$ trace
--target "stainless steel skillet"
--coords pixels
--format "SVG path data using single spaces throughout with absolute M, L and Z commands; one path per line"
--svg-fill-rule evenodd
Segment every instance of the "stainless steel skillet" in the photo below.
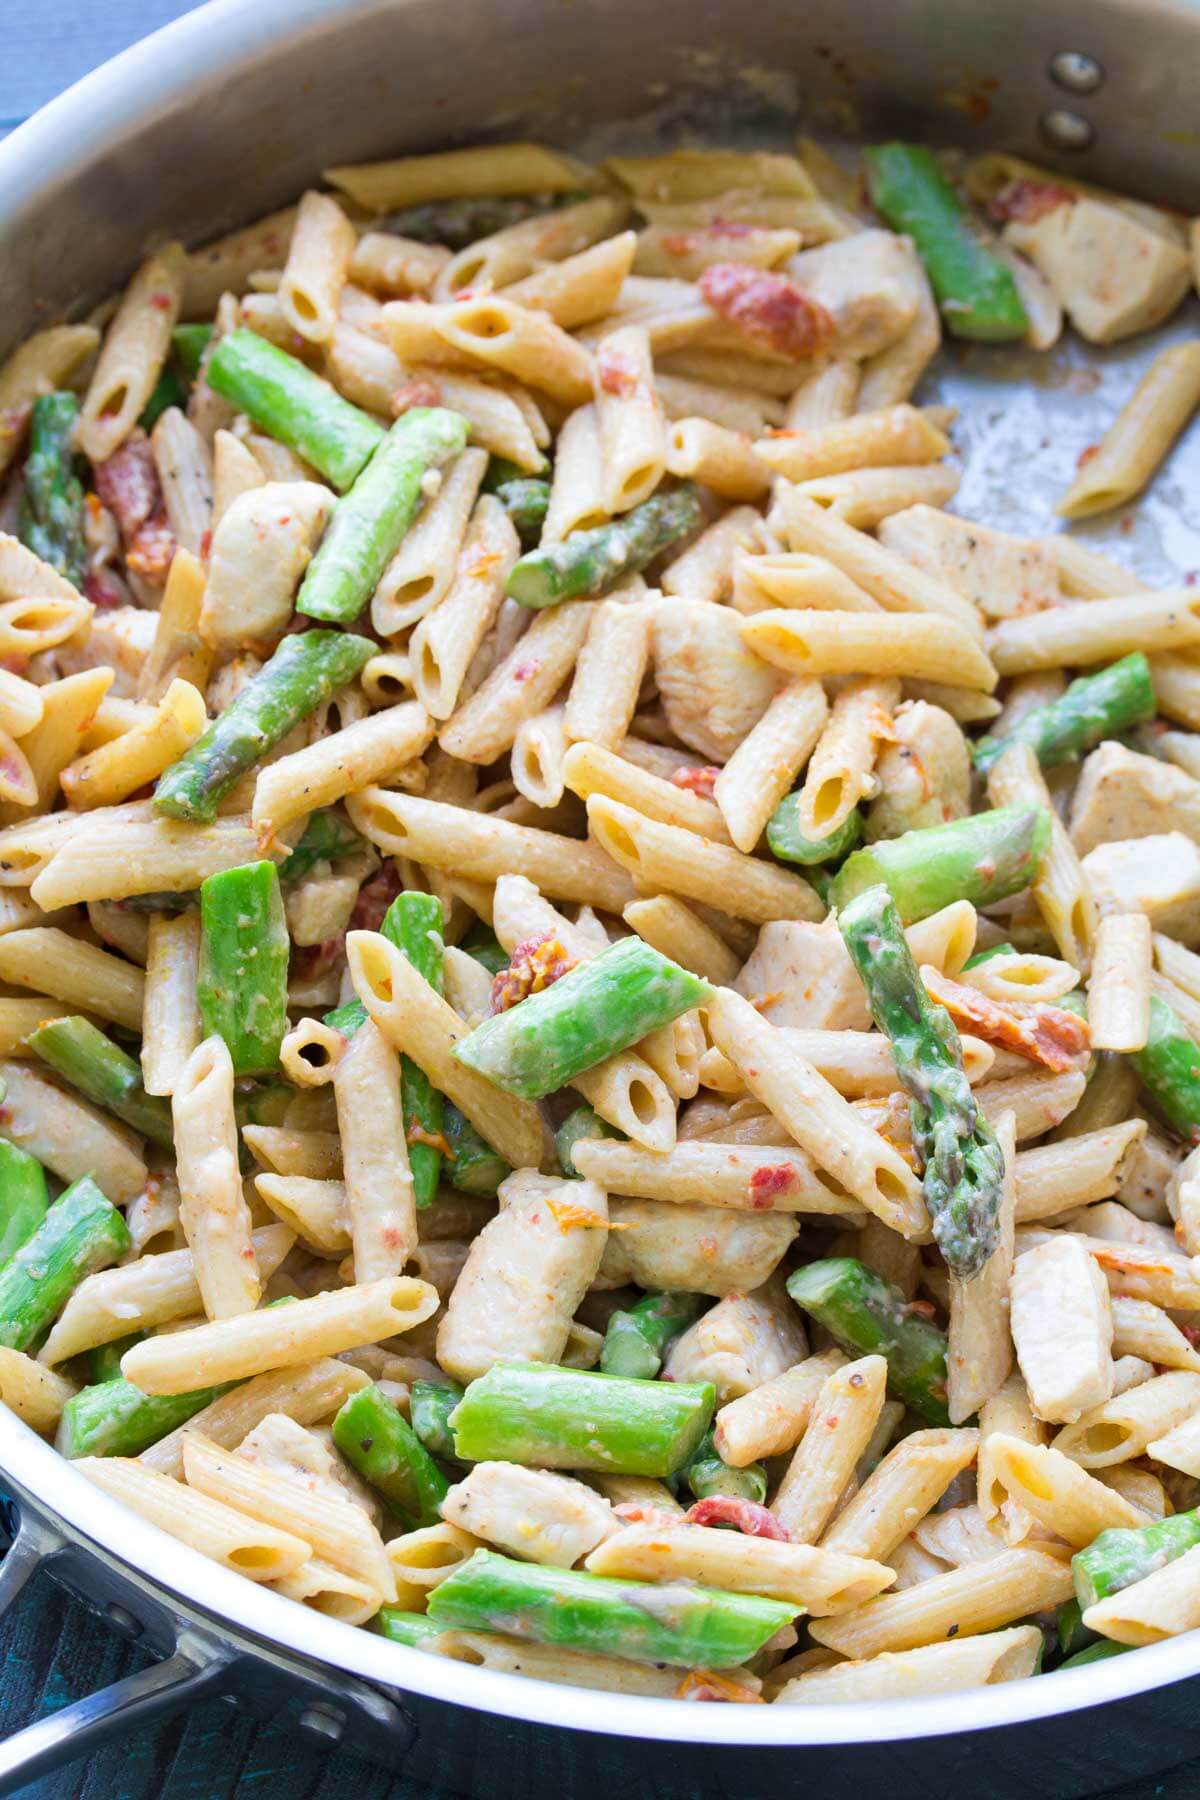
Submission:
M 799 121 L 820 131 L 922 133 L 974 149 L 1001 144 L 1192 211 L 1200 210 L 1200 120 L 1194 100 L 1200 51 L 1200 5 L 1179 0 L 1061 0 L 1057 3 L 846 0 L 729 8 L 712 0 L 492 0 L 217 0 L 123 55 L 64 96 L 0 146 L 0 353 L 44 319 L 114 288 L 153 236 L 179 232 L 196 243 L 284 202 L 329 162 L 526 133 L 594 147 L 683 137 L 784 143 Z M 612 1787 L 658 1795 L 791 1793 L 812 1787 L 831 1800 L 857 1800 L 869 1784 L 898 1799 L 974 1791 L 1001 1799 L 1093 1793 L 1199 1753 L 1200 1633 L 1073 1673 L 953 1697 L 852 1708 L 697 1708 L 550 1686 L 427 1657 L 310 1613 L 225 1572 L 118 1508 L 7 1412 L 0 1415 L 0 1478 L 12 1501 L 15 1542 L 0 1570 L 0 1607 L 10 1604 L 39 1563 L 163 1661 L 0 1745 L 0 1794 L 201 1692 L 225 1692 L 291 1713 L 306 1734 L 403 1765 L 416 1778 L 493 1796 Z M 980 350 L 947 359 L 937 381 L 968 411 L 963 509 L 1002 526 L 1042 530 L 1076 456 L 1126 395 L 1151 347 L 1144 341 L 1098 357 L 1075 346 L 1040 362 Z M 1187 450 L 1178 453 L 1129 530 L 1105 528 L 1137 571 L 1153 581 L 1200 566 L 1200 513 Z

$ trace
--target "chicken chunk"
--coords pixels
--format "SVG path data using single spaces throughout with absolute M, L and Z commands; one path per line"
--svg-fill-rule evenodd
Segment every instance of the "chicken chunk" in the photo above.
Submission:
M 609 1501 L 571 1477 L 501 1461 L 478 1462 L 460 1482 L 450 1488 L 441 1505 L 442 1518 L 525 1561 L 570 1569 L 620 1527 Z
M 941 580 L 979 607 L 987 619 L 1000 619 L 1035 611 L 1058 603 L 1060 596 L 1057 570 L 1053 554 L 1040 542 L 1021 539 L 922 504 L 893 515 L 879 526 L 878 537 L 885 546 Z
M 756 1293 L 730 1296 L 711 1309 L 677 1339 L 665 1363 L 664 1377 L 673 1381 L 710 1381 L 716 1386 L 719 1405 L 752 1391 L 807 1357 L 808 1343 L 796 1308 L 783 1290 L 770 1283 Z
M 617 1287 L 631 1281 L 649 1291 L 682 1291 L 710 1294 L 718 1298 L 759 1288 L 775 1270 L 799 1229 L 795 1216 L 777 1211 L 749 1213 L 697 1204 L 673 1204 L 615 1197 L 610 1206 L 610 1219 L 615 1226 L 606 1243 L 597 1287 Z
M 1140 910 L 1150 918 L 1153 928 L 1190 946 L 1200 945 L 1200 847 L 1178 830 L 1162 834 L 1102 843 L 1082 857 L 1082 868 L 1092 892 L 1102 904 L 1109 901 L 1122 910 Z
M 895 343 L 916 319 L 922 297 L 903 240 L 886 230 L 876 228 L 796 254 L 784 266 L 786 274 L 833 317 L 835 353 L 862 359 L 872 357 Z
M 881 748 L 874 771 L 878 791 L 867 812 L 864 831 L 868 841 L 899 836 L 911 829 L 940 825 L 965 816 L 970 810 L 970 757 L 965 738 L 957 722 L 945 710 L 923 701 L 900 705 L 893 717 L 894 741 Z
M 129 605 L 97 610 L 93 618 L 90 633 L 83 642 L 76 636 L 53 652 L 57 672 L 65 676 L 93 668 L 112 668 L 114 680 L 108 694 L 114 698 L 136 698 L 141 671 L 154 642 L 158 620 L 154 611 Z
M 682 743 L 715 762 L 725 763 L 766 710 L 781 682 L 780 674 L 756 657 L 742 642 L 737 613 L 714 603 L 669 597 L 657 602 L 654 612 L 655 679 L 670 727 Z
M 1019 1363 L 1036 1417 L 1048 1422 L 1074 1423 L 1083 1413 L 1111 1398 L 1113 1383 L 1112 1343 L 1113 1329 L 1109 1291 L 1103 1274 L 1078 1237 L 1060 1234 L 1016 1259 L 1011 1282 L 1011 1327 Z
M 217 649 L 234 649 L 277 638 L 289 623 L 295 592 L 334 506 L 334 493 L 316 482 L 270 482 L 241 494 L 227 508 L 213 536 L 210 570 L 200 620 L 201 636 Z
M 1089 341 L 1108 344 L 1158 325 L 1175 310 L 1190 286 L 1191 268 L 1184 240 L 1157 209 L 1111 203 L 1103 199 L 1062 191 L 1062 201 L 1035 218 L 1011 220 L 1004 228 L 1004 239 L 1031 260 L 1055 292 L 1074 326 Z
M 1129 750 L 1113 740 L 1104 743 L 1086 758 L 1071 802 L 1070 835 L 1077 851 L 1083 856 L 1100 844 L 1178 832 L 1200 844 L 1200 782 L 1177 767 Z
M 871 1022 L 863 987 L 835 925 L 780 921 L 764 924 L 755 949 L 734 983 L 736 990 L 754 1003 L 763 1016 L 776 1026 L 840 1030 L 867 1030 Z

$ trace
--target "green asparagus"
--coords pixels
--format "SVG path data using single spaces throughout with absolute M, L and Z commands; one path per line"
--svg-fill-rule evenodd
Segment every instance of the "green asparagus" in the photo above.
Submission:
M 460 948 L 483 966 L 493 977 L 509 967 L 510 959 L 489 927 L 477 920 L 462 940 Z
M 320 862 L 332 862 L 361 850 L 364 841 L 337 812 L 331 809 L 321 809 L 310 814 L 300 839 L 279 868 L 280 880 L 286 885 L 302 879 Z
M 267 663 L 189 749 L 160 778 L 153 797 L 156 810 L 170 817 L 196 823 L 213 823 L 220 802 L 241 775 L 258 763 L 292 728 L 314 712 L 325 700 L 354 678 L 378 647 L 372 640 L 342 632 L 316 629 L 284 637 Z
M 709 1430 L 679 1477 L 696 1500 L 720 1496 L 728 1496 L 760 1504 L 765 1501 L 768 1485 L 766 1472 L 761 1463 L 753 1463 L 736 1469 L 725 1462 L 716 1450 L 713 1431 Z
M 18 521 L 19 538 L 32 551 L 77 587 L 81 586 L 86 572 L 87 552 L 84 540 L 84 490 L 74 471 L 73 436 L 79 410 L 75 396 L 67 391 L 39 395 L 33 402 L 30 419 L 29 451 L 24 474 L 25 488 Z
M 1095 1641 L 1097 1636 L 1082 1624 L 1082 1606 L 1077 1599 L 1073 1598 L 1058 1606 L 1055 1625 L 1059 1658 L 1068 1658 Z
M 181 324 L 173 330 L 171 338 L 172 353 L 189 378 L 194 380 L 199 372 L 204 353 L 212 339 L 214 327 L 203 323 Z
M 188 388 L 178 372 L 168 363 L 163 369 L 137 421 L 145 431 L 150 432 L 164 412 L 173 407 L 181 409 L 187 405 Z
M 1112 738 L 1155 717 L 1156 703 L 1149 666 L 1144 653 L 1134 652 L 1094 674 L 1079 677 L 1071 683 L 1060 697 L 1023 715 L 1010 731 L 999 737 L 985 736 L 972 745 L 973 764 L 979 773 L 986 773 L 1010 745 L 1021 742 L 1032 747 L 1042 767 L 1052 767 L 1079 757 L 1106 738 Z
M 562 1173 L 569 1178 L 578 1178 L 579 1174 L 573 1163 L 572 1154 L 574 1145 L 584 1139 L 601 1137 L 606 1138 L 617 1138 L 622 1135 L 598 1115 L 590 1105 L 584 1103 L 574 1109 L 554 1133 L 556 1155 Z M 640 1370 L 610 1372 L 642 1373 Z
M 667 959 L 642 940 L 631 935 L 573 969 L 549 987 L 481 1023 L 454 1048 L 454 1058 L 485 1076 L 496 1086 L 527 1099 L 538 1099 L 569 1084 L 579 1075 L 712 997 L 710 985 Z
M 562 197 L 515 197 L 486 196 L 464 197 L 424 203 L 391 213 L 375 222 L 373 228 L 423 242 L 442 245 L 454 250 L 467 248 L 479 239 L 493 234 L 562 202 Z
M 31 1155 L 5 1139 L 0 1139 L 0 1268 L 34 1234 L 46 1215 L 48 1202 L 45 1174 L 41 1164 Z
M 1071 1559 L 1077 1601 L 1083 1610 L 1153 1574 L 1200 1543 L 1200 1509 L 1172 1515 L 1139 1529 L 1105 1529 Z
M 784 797 L 776 808 L 766 826 L 767 843 L 773 855 L 778 859 L 807 866 L 839 861 L 860 843 L 863 835 L 863 819 L 858 807 L 853 808 L 842 823 L 825 838 L 816 839 L 805 836 L 799 828 L 797 813 L 800 789 Z
M 402 1112 L 406 1129 L 409 1161 L 417 1209 L 432 1205 L 444 1161 L 436 1140 L 443 1138 L 444 1100 L 423 1072 L 408 1056 L 401 1056 Z M 390 940 L 437 993 L 441 994 L 444 955 L 442 904 L 435 896 L 414 890 L 401 893 L 390 906 L 381 927 L 382 934 Z
M 502 483 L 494 492 L 509 515 L 524 548 L 530 548 L 538 543 L 549 505 L 550 482 L 532 477 L 522 477 Z
M 349 489 L 385 436 L 383 429 L 367 414 L 340 397 L 335 390 L 296 359 L 244 327 L 221 338 L 207 363 L 206 378 L 211 388 L 270 434 L 304 458 L 341 492 Z
M 441 1506 L 450 1484 L 414 1430 L 374 1383 L 353 1394 L 338 1411 L 332 1425 L 333 1441 L 346 1460 L 381 1494 L 390 1507 L 418 1528 L 438 1523 Z
M 95 1347 L 87 1353 L 88 1368 L 92 1385 L 97 1386 L 109 1382 L 120 1375 L 120 1362 L 125 1352 L 144 1340 L 148 1332 L 140 1330 L 126 1336 Z
M 1178 1136 L 1191 1146 L 1200 1143 L 1200 1050 L 1171 1005 L 1158 995 L 1152 995 L 1150 1003 L 1149 1036 L 1144 1048 L 1131 1054 L 1130 1059 L 1155 1110 Z
M 36 1347 L 71 1294 L 85 1276 L 120 1259 L 131 1247 L 130 1235 L 122 1217 L 89 1176 L 72 1184 L 47 1211 L 40 1225 L 0 1270 L 0 1346 L 26 1351 Z
M 956 900 L 965 899 L 982 908 L 1023 890 L 1034 878 L 1050 840 L 1050 816 L 1044 809 L 1010 806 L 980 813 L 942 825 L 911 830 L 896 839 L 882 840 L 852 853 L 835 876 L 830 896 L 839 910 L 862 891 L 881 882 L 889 888 L 904 925 L 926 917 Z
M 585 1469 L 662 1477 L 673 1473 L 689 1459 L 709 1425 L 716 1398 L 712 1384 L 629 1380 L 605 1374 L 540 1364 L 502 1361 L 470 1385 L 450 1419 L 457 1458 L 473 1461 L 500 1459 L 549 1468 Z
M 838 921 L 842 937 L 862 981 L 874 1022 L 889 1040 L 899 1081 L 910 1097 L 913 1140 L 923 1165 L 923 1188 L 935 1239 L 952 1272 L 962 1278 L 978 1274 L 994 1251 L 999 1240 L 999 1212 L 1004 1176 L 1004 1157 L 994 1131 L 978 1110 L 964 1071 L 960 1037 L 947 1011 L 930 998 L 922 983 L 895 906 L 886 887 L 880 884 L 857 895 L 841 912 Z
M 947 1338 L 945 1332 L 914 1310 L 901 1292 L 855 1258 L 843 1257 L 817 1261 L 794 1272 L 787 1280 L 788 1291 L 794 1301 L 830 1332 L 840 1345 L 857 1356 L 882 1353 L 888 1364 L 888 1382 L 894 1394 L 931 1425 L 944 1427 L 951 1424 L 945 1398 Z
M 426 473 L 453 458 L 464 448 L 470 426 L 461 415 L 441 408 L 413 408 L 397 419 L 350 489 L 338 501 L 320 545 L 305 574 L 296 601 L 296 612 L 322 621 L 351 624 L 371 596 L 385 568 L 411 524 L 423 497 L 422 482 Z
M 440 1635 L 444 1627 L 429 1619 L 425 1614 L 406 1612 L 402 1608 L 389 1606 L 380 1609 L 372 1623 L 378 1633 L 393 1642 L 411 1647 L 418 1647 L 427 1640 Z
M 680 1583 L 669 1588 L 520 1562 L 480 1549 L 431 1592 L 427 1617 L 445 1628 L 492 1630 L 563 1648 L 685 1667 L 726 1668 L 743 1664 L 798 1613 L 799 1608 L 771 1600 Z
M 559 543 L 531 551 L 516 563 L 506 582 L 506 593 L 525 607 L 542 608 L 579 596 L 597 597 L 609 592 L 626 576 L 647 566 L 657 555 L 701 525 L 703 514 L 696 488 L 686 484 L 671 492 L 656 494 L 621 517 L 596 528 L 572 532 Z
M 1089 1665 L 1127 1652 L 1132 1646 L 1110 1640 L 1101 1640 L 1094 1643 L 1063 1661 L 1055 1672 L 1059 1673 Z
M 599 1365 L 604 1374 L 650 1380 L 658 1375 L 671 1342 L 695 1321 L 704 1303 L 700 1295 L 682 1292 L 648 1293 L 629 1309 L 615 1312 L 608 1322 Z
M 502 1181 L 512 1172 L 510 1166 L 483 1138 L 457 1107 L 447 1100 L 443 1105 L 442 1134 L 449 1148 L 445 1158 L 445 1173 L 449 1184 L 463 1193 L 485 1197 L 494 1197 Z
M 925 266 L 950 334 L 972 341 L 996 342 L 1021 340 L 1029 330 L 1029 320 L 1010 269 L 988 248 L 931 150 L 922 146 L 893 142 L 866 149 L 864 153 L 871 203 L 895 231 L 911 237 Z
M 463 1397 L 464 1388 L 447 1378 L 441 1381 L 417 1380 L 412 1385 L 410 1399 L 410 1414 L 412 1429 L 426 1450 L 439 1457 L 450 1459 L 455 1457 L 454 1437 L 449 1424 L 450 1416 Z
M 277 867 L 264 861 L 213 874 L 201 886 L 201 938 L 197 995 L 204 1036 L 218 1034 L 228 1046 L 236 1076 L 268 1074 L 278 1067 L 280 1045 L 288 1029 L 287 983 L 290 948 Z
M 1017 953 L 1014 946 L 1008 943 L 1001 943 L 975 953 L 963 964 L 964 972 L 977 968 L 996 957 L 1003 955 L 1013 955 Z
M 111 1113 L 141 1135 L 170 1150 L 174 1143 L 170 1101 L 146 1094 L 138 1061 L 130 1057 L 83 1016 L 64 1016 L 47 1022 L 28 1035 L 25 1043 L 56 1073 L 96 1105 Z
M 106 1456 L 134 1457 L 184 1423 L 228 1389 L 224 1385 L 177 1395 L 155 1396 L 147 1394 L 118 1375 L 99 1384 L 83 1388 L 68 1401 L 61 1416 L 55 1446 L 65 1457 Z

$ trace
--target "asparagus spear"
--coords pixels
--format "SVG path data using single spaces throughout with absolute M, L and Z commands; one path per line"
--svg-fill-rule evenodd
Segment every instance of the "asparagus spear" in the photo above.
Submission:
M 290 1084 L 280 1080 L 256 1081 L 241 1079 L 234 1082 L 234 1106 L 235 1118 L 239 1131 L 247 1125 L 277 1126 L 283 1124 L 285 1116 L 296 1097 L 296 1091 Z
M 359 615 L 413 520 L 423 496 L 422 483 L 425 474 L 456 456 L 464 448 L 470 426 L 461 415 L 441 408 L 413 408 L 395 422 L 348 492 L 338 501 L 320 545 L 305 574 L 296 602 L 296 612 L 325 621 L 348 625 Z
M 149 1332 L 139 1330 L 126 1336 L 95 1347 L 87 1353 L 88 1368 L 92 1385 L 97 1386 L 112 1380 L 120 1375 L 120 1361 L 126 1351 L 145 1339 Z
M 466 248 L 482 237 L 490 236 L 539 212 L 549 210 L 579 196 L 565 195 L 541 198 L 493 196 L 462 197 L 420 204 L 391 213 L 374 223 L 374 229 L 392 233 L 418 241 L 443 245 L 455 250 Z
M 1200 1508 L 1170 1516 L 1139 1529 L 1106 1529 L 1071 1559 L 1076 1595 L 1080 1607 L 1085 1610 L 1103 1599 L 1147 1577 L 1200 1543 Z
M 895 1394 L 931 1425 L 947 1427 L 950 1421 L 945 1399 L 947 1334 L 910 1307 L 902 1292 L 854 1258 L 844 1257 L 817 1261 L 792 1273 L 786 1284 L 793 1300 L 828 1330 L 838 1343 L 855 1355 L 882 1354 L 887 1359 L 889 1384 Z
M 781 860 L 806 865 L 837 862 L 860 843 L 863 835 L 863 819 L 858 807 L 853 808 L 842 823 L 825 838 L 815 839 L 805 836 L 799 828 L 797 813 L 800 790 L 785 796 L 776 808 L 766 826 L 767 843 L 773 855 Z
M 70 1460 L 90 1455 L 134 1457 L 184 1423 L 228 1389 L 228 1385 L 168 1396 L 150 1396 L 119 1376 L 82 1389 L 68 1401 L 62 1412 L 55 1447 Z
M 728 1496 L 760 1504 L 765 1501 L 768 1485 L 766 1471 L 760 1463 L 752 1463 L 737 1469 L 725 1463 L 715 1448 L 714 1435 L 710 1429 L 705 1435 L 680 1477 L 696 1500 L 718 1496 Z
M 642 940 L 631 935 L 573 969 L 549 987 L 481 1023 L 454 1048 L 455 1059 L 481 1073 L 496 1086 L 527 1099 L 538 1099 L 569 1084 L 579 1075 L 712 997 L 710 985 L 667 959 Z
M 148 434 L 165 411 L 173 407 L 182 409 L 186 406 L 188 398 L 188 387 L 174 368 L 168 363 L 163 369 L 138 419 L 138 423 Z
M 689 1585 L 666 1588 L 519 1562 L 481 1549 L 430 1593 L 427 1616 L 442 1627 L 499 1631 L 564 1648 L 686 1667 L 723 1668 L 743 1664 L 796 1615 L 798 1609 L 776 1601 Z
M 864 154 L 872 203 L 896 232 L 910 235 L 925 266 L 950 334 L 963 339 L 991 342 L 1019 340 L 1026 335 L 1030 324 L 1010 270 L 992 254 L 975 230 L 968 212 L 947 180 L 933 152 L 924 147 L 894 142 L 866 149 Z
M 658 1375 L 670 1343 L 696 1319 L 704 1302 L 696 1293 L 648 1293 L 629 1310 L 614 1312 L 609 1321 L 601 1353 L 600 1368 L 604 1373 L 629 1378 L 652 1379 Z
M 711 1384 L 641 1381 L 547 1365 L 505 1361 L 469 1385 L 450 1419 L 457 1458 L 473 1461 L 499 1459 L 548 1468 L 586 1469 L 661 1477 L 671 1474 L 689 1460 L 710 1422 L 716 1393 Z
M 38 1344 L 78 1283 L 87 1275 L 120 1259 L 132 1246 L 124 1220 L 89 1176 L 72 1184 L 47 1211 L 40 1225 L 0 1270 L 0 1345 L 26 1352 Z
M 501 1182 L 512 1172 L 510 1166 L 482 1137 L 471 1123 L 450 1101 L 444 1100 L 442 1134 L 449 1148 L 445 1161 L 445 1174 L 451 1186 L 467 1194 L 486 1197 L 494 1197 Z
M 998 956 L 1016 954 L 1015 946 L 1008 943 L 1002 943 L 975 953 L 963 964 L 964 972 L 978 967 Z
M 1131 1054 L 1130 1059 L 1154 1108 L 1177 1135 L 1190 1145 L 1200 1143 L 1200 1050 L 1169 1003 L 1154 994 L 1150 1002 L 1149 1034 L 1145 1047 Z
M 460 946 L 465 953 L 473 957 L 493 976 L 508 968 L 510 959 L 489 927 L 478 920 L 466 934 Z
M 529 552 L 516 563 L 506 583 L 506 593 L 528 608 L 549 607 L 572 597 L 605 595 L 627 575 L 642 569 L 666 548 L 697 528 L 703 516 L 697 492 L 689 483 L 669 493 L 657 494 L 607 525 L 571 533 L 562 542 Z
M 839 929 L 864 986 L 875 1025 L 889 1038 L 899 1080 L 910 1097 L 913 1140 L 923 1164 L 923 1186 L 934 1235 L 951 1271 L 963 1278 L 979 1273 L 997 1245 L 1005 1159 L 994 1132 L 978 1110 L 964 1071 L 960 1038 L 947 1011 L 930 999 L 921 981 L 897 911 L 885 885 L 860 892 L 839 914 Z
M 444 1627 L 431 1620 L 424 1614 L 408 1612 L 399 1607 L 382 1607 L 373 1620 L 374 1629 L 381 1635 L 393 1642 L 411 1647 L 418 1647 L 430 1638 L 440 1635 Z
M 172 353 L 187 375 L 194 381 L 199 372 L 201 361 L 213 335 L 213 326 L 202 323 L 178 325 L 171 334 Z
M 1142 652 L 1132 653 L 1094 674 L 1076 678 L 1057 699 L 1022 716 L 1010 731 L 1001 737 L 984 736 L 971 749 L 976 771 L 986 773 L 1009 746 L 1016 742 L 1030 744 L 1043 767 L 1052 767 L 1080 756 L 1097 744 L 1155 718 L 1156 703 L 1148 661 Z
M 1127 1652 L 1132 1646 L 1110 1640 L 1102 1640 L 1090 1645 L 1062 1662 L 1055 1672 L 1063 1672 L 1092 1664 Z
M 423 1072 L 408 1056 L 401 1056 L 402 1111 L 408 1142 L 408 1153 L 417 1209 L 427 1208 L 435 1199 L 443 1158 L 437 1145 L 427 1140 L 442 1138 L 444 1119 L 444 1100 Z M 441 902 L 431 894 L 407 890 L 393 901 L 380 929 L 439 995 L 442 990 L 444 947 L 442 936 L 443 916 Z
M 362 839 L 338 813 L 331 809 L 321 809 L 310 814 L 301 837 L 279 869 L 281 883 L 290 884 L 302 879 L 319 862 L 332 862 L 362 849 Z
M 585 1103 L 575 1108 L 554 1133 L 557 1159 L 562 1173 L 569 1178 L 578 1178 L 579 1173 L 574 1165 L 572 1155 L 574 1145 L 581 1140 L 600 1137 L 616 1138 L 622 1135 L 598 1116 L 591 1106 Z M 615 1371 L 610 1372 L 642 1373 L 638 1370 Z
M 413 1429 L 375 1384 L 370 1384 L 350 1397 L 336 1415 L 332 1428 L 334 1443 L 352 1466 L 382 1495 L 390 1507 L 421 1528 L 439 1522 L 440 1506 L 450 1484 Z
M 273 862 L 261 861 L 208 876 L 201 886 L 201 940 L 197 995 L 204 1035 L 220 1035 L 228 1046 L 236 1076 L 266 1074 L 278 1067 L 280 1045 L 288 1029 L 287 982 L 290 947 L 277 869 Z
M 170 1102 L 146 1094 L 139 1064 L 82 1016 L 68 1016 L 48 1021 L 27 1036 L 26 1043 L 49 1067 L 95 1104 L 115 1115 L 139 1134 L 168 1149 L 174 1145 Z
M 84 539 L 84 494 L 73 465 L 73 436 L 79 410 L 75 396 L 67 391 L 39 395 L 33 402 L 30 419 L 29 452 L 24 471 L 25 489 L 18 523 L 20 541 L 77 587 L 82 585 L 86 569 L 87 554 Z
M 41 1164 L 32 1156 L 7 1140 L 0 1138 L 0 1269 L 37 1230 L 46 1215 L 48 1200 L 45 1174 Z
M 412 1385 L 410 1399 L 410 1413 L 412 1429 L 426 1450 L 442 1458 L 454 1458 L 456 1454 L 453 1434 L 448 1420 L 463 1397 L 464 1388 L 447 1378 L 441 1381 L 416 1380 Z
M 888 887 L 904 925 L 923 918 L 962 897 L 983 908 L 1024 889 L 1033 879 L 1050 840 L 1050 818 L 1044 809 L 1010 806 L 983 812 L 942 825 L 911 830 L 896 839 L 882 840 L 854 852 L 841 867 L 832 884 L 831 897 L 836 908 L 843 908 L 854 896 L 881 882 Z
M 1097 1636 L 1082 1624 L 1082 1608 L 1078 1599 L 1072 1598 L 1058 1607 L 1056 1617 L 1056 1630 L 1058 1653 L 1061 1658 L 1068 1658 L 1095 1641 Z
M 539 478 L 523 476 L 501 483 L 495 490 L 496 495 L 512 520 L 524 548 L 531 548 L 538 543 L 549 505 L 550 483 Z
M 248 329 L 239 329 L 221 338 L 207 363 L 206 378 L 211 388 L 269 433 L 299 454 L 342 492 L 349 488 L 384 438 L 384 430 L 365 413 L 339 396 L 334 389 L 294 358 Z
M 372 640 L 337 631 L 313 630 L 284 637 L 267 663 L 179 760 L 166 769 L 155 788 L 154 805 L 161 814 L 191 822 L 210 823 L 215 820 L 219 803 L 241 774 L 255 765 L 294 727 L 355 676 L 378 648 Z

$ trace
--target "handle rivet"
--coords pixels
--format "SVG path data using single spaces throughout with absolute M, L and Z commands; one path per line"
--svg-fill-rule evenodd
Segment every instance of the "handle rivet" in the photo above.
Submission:
M 331 1746 L 339 1743 L 344 1733 L 345 1719 L 343 1714 L 325 1706 L 318 1705 L 306 1709 L 299 1717 L 300 1728 L 309 1736 Z
M 1095 92 L 1103 85 L 1105 77 L 1103 68 L 1094 58 L 1084 53 L 1073 51 L 1058 52 L 1050 61 L 1048 71 L 1052 81 L 1066 91 L 1077 94 L 1090 94 Z
M 1043 114 L 1039 121 L 1039 129 L 1044 140 L 1051 149 L 1068 152 L 1080 152 L 1090 147 L 1094 138 L 1094 130 L 1090 122 L 1079 114 L 1065 109 L 1054 109 Z
M 119 1633 L 131 1639 L 141 1637 L 143 1628 L 140 1622 L 126 1608 L 114 1602 L 105 1606 L 105 1617 L 110 1626 Z

